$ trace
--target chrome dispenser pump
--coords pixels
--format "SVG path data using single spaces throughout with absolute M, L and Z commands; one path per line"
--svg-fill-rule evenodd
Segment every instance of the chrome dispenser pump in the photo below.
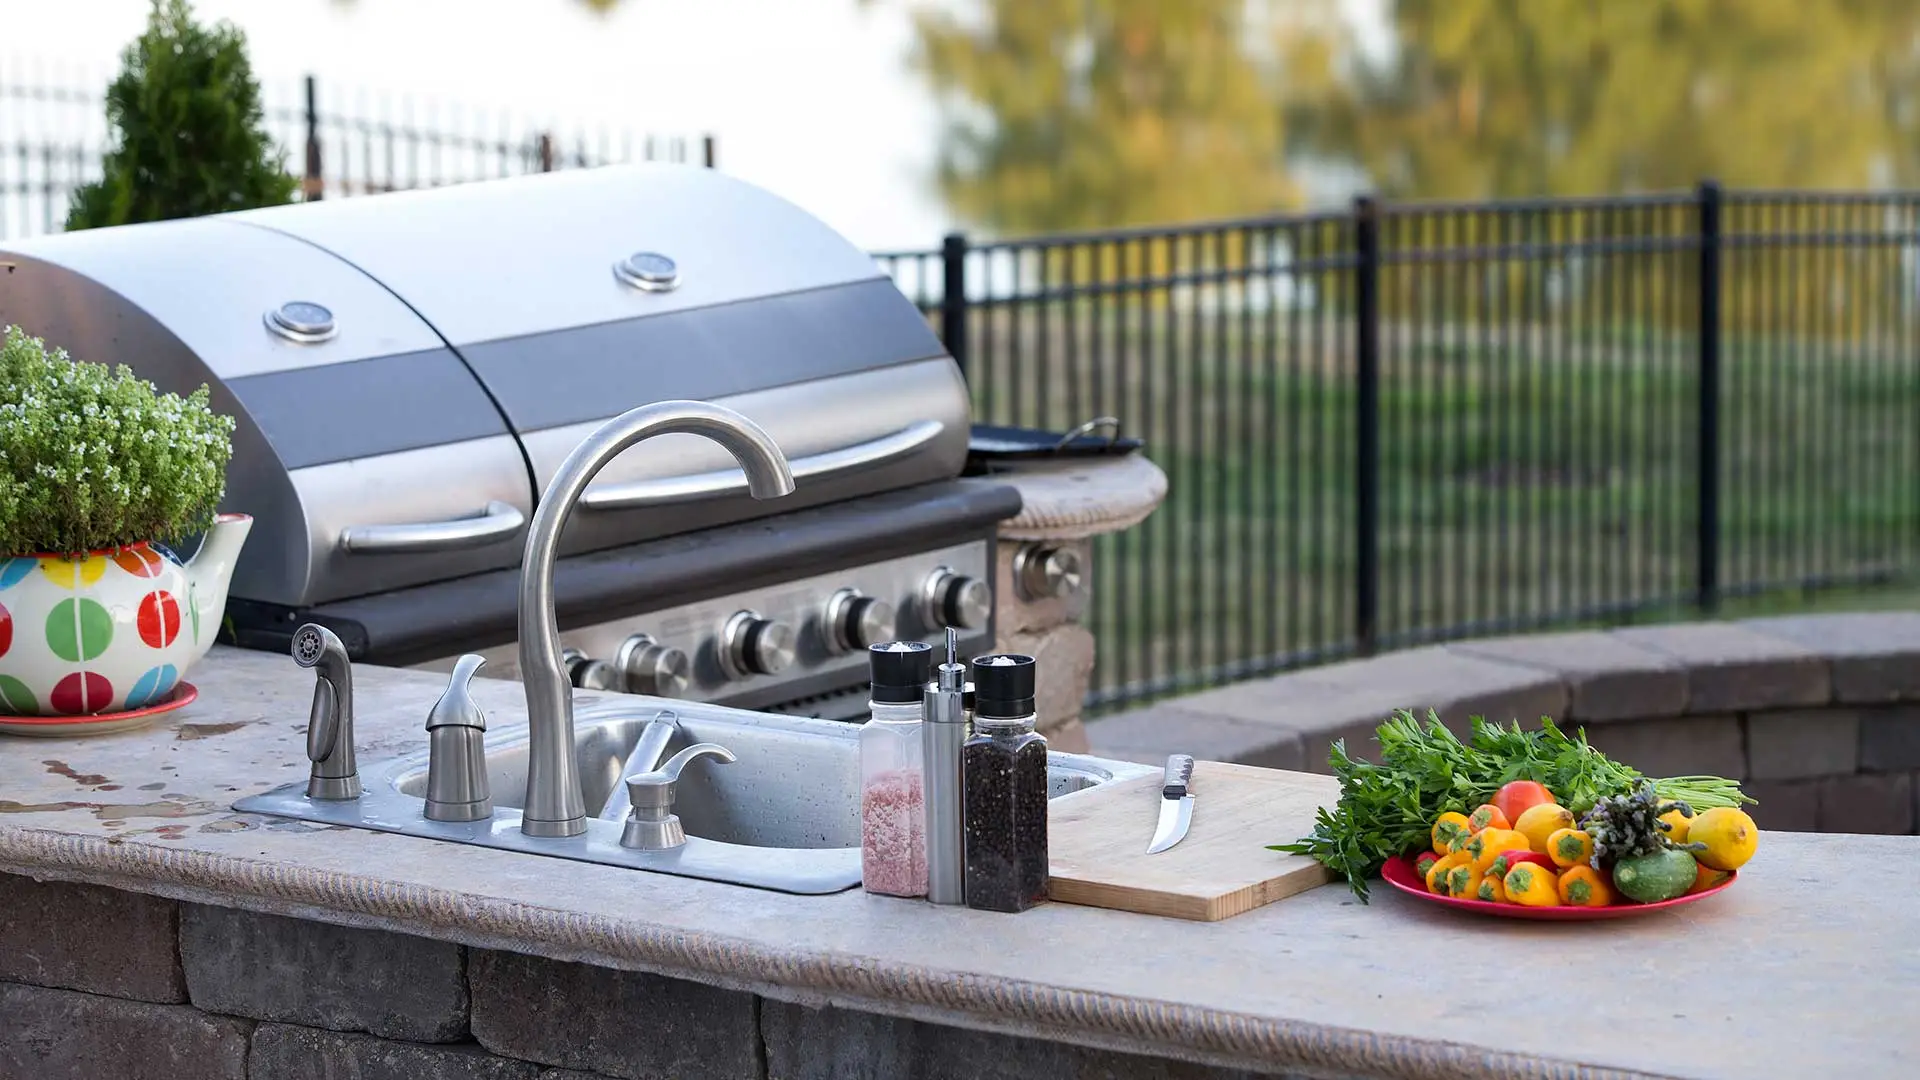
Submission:
M 928 899 L 934 903 L 956 905 L 964 902 L 964 879 L 961 750 L 969 732 L 965 704 L 967 666 L 957 661 L 957 632 L 947 629 L 947 661 L 937 667 L 935 680 L 927 685 L 923 700 L 924 803 L 927 821 L 926 844 L 928 872 Z

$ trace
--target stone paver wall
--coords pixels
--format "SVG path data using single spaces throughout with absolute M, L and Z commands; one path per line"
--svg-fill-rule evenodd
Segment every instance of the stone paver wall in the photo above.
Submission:
M 1594 746 L 1651 776 L 1706 774 L 1738 779 L 1759 804 L 1749 809 L 1761 827 L 1777 830 L 1906 834 L 1920 831 L 1920 613 L 1894 612 L 1707 622 L 1487 639 L 1420 648 L 1311 669 L 1165 702 L 1087 725 L 1094 753 L 1157 764 L 1172 752 L 1270 767 L 1327 772 L 1327 751 L 1336 738 L 1361 757 L 1377 757 L 1371 733 L 1393 709 L 1435 710 L 1450 727 L 1465 734 L 1470 716 L 1534 722 L 1544 714 L 1568 728 L 1583 727 Z
M 1121 1080 L 1254 1080 L 1257 1074 L 779 1001 L 684 980 L 469 947 L 420 937 L 201 905 L 94 886 L 0 874 L 0 1080 L 793 1080 L 1053 1080 L 1067 1076 Z

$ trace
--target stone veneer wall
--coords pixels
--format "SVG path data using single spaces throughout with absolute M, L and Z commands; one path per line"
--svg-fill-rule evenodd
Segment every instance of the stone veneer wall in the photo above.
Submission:
M 1435 709 L 1452 729 L 1465 733 L 1471 714 L 1504 721 L 1552 716 L 1566 728 L 1583 727 L 1594 746 L 1651 776 L 1712 774 L 1737 779 L 1759 804 L 1748 808 L 1763 829 L 1906 834 L 1920 826 L 1920 613 L 1889 612 L 1693 623 L 1488 639 L 1415 649 L 1311 669 L 1170 701 L 1088 725 L 1095 753 L 1158 764 L 1170 752 L 1271 767 L 1326 772 L 1330 743 L 1344 737 L 1351 752 L 1374 758 L 1373 730 L 1394 708 Z
M 0 874 L 0 1080 L 606 1080 L 1053 1080 L 1070 1077 L 1152 1080 L 1252 1080 L 1257 1074 L 791 1003 L 684 980 L 476 948 L 425 938 L 195 904 L 106 888 Z

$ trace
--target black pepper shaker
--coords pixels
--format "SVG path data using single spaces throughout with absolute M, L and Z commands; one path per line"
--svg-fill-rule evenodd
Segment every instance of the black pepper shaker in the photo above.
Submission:
M 975 703 L 972 735 L 962 748 L 964 827 L 965 899 L 970 908 L 1003 912 L 1023 912 L 1045 896 L 1048 882 L 1048 839 L 1047 743 L 1035 730 L 1035 660 L 1030 656 L 1002 654 L 979 657 L 974 662 Z

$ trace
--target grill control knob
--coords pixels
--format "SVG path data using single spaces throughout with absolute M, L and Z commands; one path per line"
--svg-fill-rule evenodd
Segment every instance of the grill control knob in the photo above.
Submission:
M 887 640 L 895 625 L 895 612 L 893 606 L 884 600 L 866 595 L 856 589 L 841 589 L 828 600 L 823 623 L 829 648 L 837 653 L 864 649 Z
M 764 618 L 755 612 L 742 610 L 730 617 L 723 629 L 719 653 L 723 669 L 733 678 L 776 674 L 787 668 L 795 659 L 795 634 L 791 627 L 778 621 Z
M 623 676 L 625 692 L 665 697 L 676 697 L 685 692 L 689 684 L 691 667 L 687 654 L 680 649 L 660 643 L 649 634 L 633 634 L 624 641 L 617 652 L 613 666 Z
M 592 659 L 576 648 L 565 648 L 562 655 L 569 679 L 574 688 L 617 691 L 621 689 L 618 673 L 613 667 L 604 661 Z
M 1014 578 L 1024 599 L 1068 598 L 1078 592 L 1082 583 L 1083 565 L 1079 554 L 1074 548 L 1049 546 L 1042 544 L 1028 544 L 1016 551 L 1013 561 Z
M 991 614 L 992 600 L 991 590 L 985 581 L 960 574 L 947 567 L 940 567 L 931 574 L 923 587 L 921 599 L 925 621 L 933 628 L 952 627 L 956 629 L 971 630 L 983 627 Z

